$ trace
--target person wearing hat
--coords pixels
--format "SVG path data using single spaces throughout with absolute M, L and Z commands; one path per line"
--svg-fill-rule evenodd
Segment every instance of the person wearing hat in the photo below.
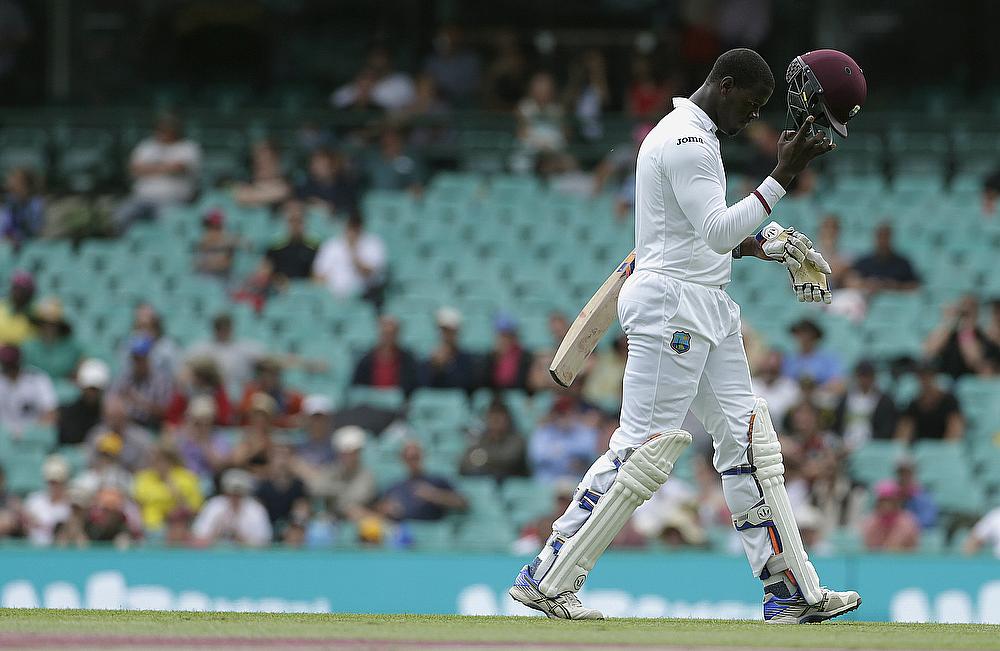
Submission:
M 377 342 L 374 347 L 361 357 L 356 366 L 352 378 L 352 384 L 370 386 L 378 388 L 400 388 L 407 394 L 417 387 L 418 371 L 415 359 L 411 352 L 400 344 L 399 339 L 400 322 L 395 316 L 383 315 L 379 318 Z
M 887 440 L 894 436 L 898 417 L 896 407 L 891 397 L 880 390 L 877 384 L 875 366 L 871 361 L 862 360 L 855 366 L 853 380 L 835 407 L 833 429 L 841 438 L 849 449 L 857 449 L 872 439 Z
M 804 318 L 792 325 L 789 330 L 797 342 L 797 350 L 786 355 L 783 365 L 783 374 L 796 380 L 810 378 L 822 388 L 831 392 L 836 392 L 842 386 L 843 366 L 839 357 L 828 351 L 819 349 L 819 343 L 823 337 L 823 333 L 819 326 L 812 320 Z
M 55 423 L 58 400 L 52 381 L 46 374 L 39 370 L 23 366 L 21 352 L 16 345 L 7 344 L 0 346 L 0 426 L 10 431 L 20 432 L 35 425 L 50 425 Z
M 956 441 L 962 439 L 965 433 L 965 421 L 958 398 L 951 392 L 943 389 L 938 382 L 937 367 L 927 361 L 917 365 L 916 372 L 919 383 L 919 389 L 917 395 L 901 413 L 895 433 L 896 440 L 908 443 L 921 440 L 947 440 Z
M 231 464 L 233 446 L 228 436 L 216 427 L 216 402 L 212 397 L 205 395 L 196 396 L 188 403 L 185 420 L 175 434 L 178 449 L 184 466 L 190 469 L 204 482 L 211 482 L 225 468 Z
M 155 430 L 159 428 L 173 394 L 173 379 L 170 374 L 153 363 L 151 357 L 155 342 L 152 338 L 146 335 L 135 335 L 129 341 L 130 362 L 125 370 L 112 384 L 110 392 L 122 398 L 127 406 L 130 419 L 143 426 Z
M 70 466 L 62 456 L 54 454 L 47 457 L 42 465 L 41 473 L 47 487 L 32 493 L 26 498 L 23 507 L 24 526 L 29 540 L 34 545 L 52 545 L 56 527 L 68 520 L 71 513 L 71 502 L 68 487 L 70 476 Z
M 134 310 L 131 335 L 123 340 L 118 351 L 118 368 L 128 369 L 132 362 L 132 352 L 133 342 L 138 338 L 149 338 L 152 343 L 148 355 L 151 365 L 161 372 L 172 377 L 176 370 L 181 357 L 177 343 L 165 334 L 162 316 L 150 303 L 140 303 Z
M 874 489 L 875 505 L 873 512 L 864 519 L 861 526 L 865 547 L 870 551 L 885 551 L 898 552 L 915 551 L 919 545 L 920 527 L 916 518 L 903 507 L 903 496 L 899 486 L 892 480 L 882 480 L 876 484 Z
M 518 333 L 518 324 L 510 314 L 500 313 L 494 318 L 495 341 L 493 350 L 488 353 L 485 362 L 485 376 L 482 381 L 483 386 L 499 389 L 525 389 L 533 359 L 532 354 L 522 346 Z
M 143 524 L 147 531 L 156 532 L 161 531 L 165 525 L 168 514 L 179 507 L 195 512 L 200 508 L 204 500 L 198 476 L 184 466 L 177 448 L 172 445 L 162 442 L 154 448 L 150 465 L 136 473 L 133 492 L 134 497 L 141 510 Z
M 116 432 L 109 430 L 102 433 L 97 439 L 95 452 L 89 459 L 89 467 L 81 473 L 72 481 L 71 489 L 88 500 L 101 488 L 105 486 L 111 486 L 119 489 L 127 494 L 131 493 L 133 485 L 133 477 L 131 472 L 122 465 L 121 457 L 124 444 L 122 437 Z
M 55 298 L 48 298 L 37 303 L 32 310 L 31 320 L 37 334 L 23 344 L 22 351 L 26 364 L 36 367 L 47 373 L 53 379 L 72 379 L 83 354 L 82 349 L 72 334 L 72 327 L 65 317 L 61 302 Z
M 283 367 L 281 360 L 273 356 L 265 356 L 258 359 L 254 365 L 255 375 L 253 379 L 244 386 L 239 412 L 242 424 L 248 422 L 254 396 L 259 393 L 267 394 L 275 403 L 274 425 L 278 427 L 293 427 L 296 423 L 296 417 L 301 412 L 304 396 L 299 392 L 284 385 L 282 374 Z
M 15 271 L 12 277 L 8 297 L 4 300 L 0 300 L 0 345 L 5 344 L 19 345 L 25 342 L 34 332 L 30 317 L 30 308 L 35 292 L 35 283 L 31 274 L 26 271 Z
M 358 426 L 345 426 L 335 431 L 331 438 L 337 457 L 327 476 L 322 478 L 316 487 L 316 493 L 329 496 L 331 509 L 337 517 L 357 521 L 370 512 L 366 509 L 376 499 L 377 489 L 375 477 L 363 461 L 362 454 L 367 442 L 367 433 Z
M 194 546 L 206 547 L 222 542 L 249 547 L 261 547 L 272 543 L 273 531 L 266 508 L 252 496 L 256 483 L 253 476 L 245 470 L 238 468 L 231 468 L 223 473 L 221 480 L 222 494 L 213 497 L 206 501 L 194 521 L 191 530 Z
M 474 381 L 474 360 L 471 354 L 462 348 L 459 342 L 460 331 L 462 322 L 462 313 L 451 307 L 443 307 L 437 310 L 435 317 L 440 336 L 439 342 L 427 359 L 422 362 L 420 372 L 420 385 L 436 388 L 451 388 L 472 389 Z
M 302 413 L 303 419 L 302 426 L 307 438 L 297 446 L 296 454 L 302 464 L 308 467 L 310 473 L 326 468 L 334 461 L 335 453 L 331 443 L 333 406 L 333 402 L 330 397 L 320 394 L 311 394 L 304 399 Z
M 238 238 L 225 229 L 225 215 L 220 209 L 213 209 L 202 217 L 203 234 L 195 249 L 195 271 L 200 274 L 220 279 L 224 281 L 228 279 L 231 273 L 236 249 L 239 245 Z

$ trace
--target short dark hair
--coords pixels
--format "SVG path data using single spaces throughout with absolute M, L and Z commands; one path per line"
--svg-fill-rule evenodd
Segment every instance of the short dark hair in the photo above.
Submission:
M 732 77 L 736 86 L 740 88 L 757 88 L 763 86 L 773 88 L 775 84 L 773 75 L 769 67 L 762 57 L 756 51 L 746 48 L 736 48 L 728 51 L 719 56 L 715 62 L 708 76 L 708 81 L 717 82 L 728 76 Z

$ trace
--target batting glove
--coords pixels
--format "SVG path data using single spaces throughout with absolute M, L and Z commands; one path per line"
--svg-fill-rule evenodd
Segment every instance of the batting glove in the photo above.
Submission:
M 831 272 L 831 268 L 820 253 L 813 248 L 813 243 L 805 234 L 792 228 L 785 228 L 773 221 L 762 229 L 757 237 L 765 254 L 783 264 L 788 270 L 796 296 L 800 302 L 822 302 L 828 304 L 832 302 L 827 276 Z

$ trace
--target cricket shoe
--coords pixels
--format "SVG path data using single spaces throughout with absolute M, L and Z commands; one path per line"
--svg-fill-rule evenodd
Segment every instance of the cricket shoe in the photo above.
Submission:
M 763 605 L 764 619 L 766 623 L 779 624 L 796 624 L 817 623 L 825 621 L 857 609 L 861 603 L 860 595 L 855 591 L 837 592 L 821 587 L 823 597 L 818 603 L 811 605 L 807 603 L 800 592 L 786 598 L 779 597 L 772 594 L 765 595 Z
M 581 620 L 592 620 L 605 619 L 600 611 L 584 607 L 574 592 L 568 591 L 553 597 L 547 596 L 540 591 L 537 584 L 531 575 L 528 566 L 523 566 L 508 594 L 515 600 L 530 608 L 544 612 L 549 618 L 558 619 Z

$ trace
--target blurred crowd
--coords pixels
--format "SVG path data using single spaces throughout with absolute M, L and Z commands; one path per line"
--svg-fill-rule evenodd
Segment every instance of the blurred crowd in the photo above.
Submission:
M 344 525 L 364 544 L 406 547 L 414 542 L 407 522 L 440 520 L 471 509 L 458 477 L 531 477 L 557 495 L 549 513 L 524 527 L 514 548 L 533 551 L 572 499 L 575 484 L 615 430 L 628 342 L 621 336 L 593 356 L 585 373 L 569 391 L 553 385 L 547 370 L 551 353 L 568 328 L 567 314 L 551 314 L 549 348 L 528 350 L 511 315 L 496 314 L 494 347 L 482 354 L 461 346 L 463 314 L 450 306 L 435 313 L 440 341 L 426 357 L 402 345 L 405 324 L 385 313 L 379 317 L 376 344 L 353 362 L 351 385 L 402 393 L 402 408 L 339 406 L 323 394 L 305 395 L 285 382 L 286 371 L 314 361 L 270 352 L 266 343 L 243 339 L 226 311 L 214 317 L 211 338 L 184 349 L 170 337 L 170 316 L 145 303 L 134 309 L 132 330 L 113 360 L 92 357 L 55 296 L 38 296 L 31 273 L 17 271 L 0 306 L 0 429 L 15 442 L 43 429 L 57 432 L 41 471 L 46 487 L 24 496 L 0 489 L 0 535 L 41 545 L 134 544 L 330 547 Z M 381 309 L 393 266 L 385 242 L 366 228 L 361 199 L 367 191 L 388 190 L 420 195 L 432 171 L 424 152 L 455 137 L 448 112 L 475 104 L 515 116 L 514 148 L 503 165 L 514 171 L 539 174 L 558 190 L 586 195 L 614 191 L 620 218 L 631 213 L 635 148 L 689 80 L 648 52 L 636 51 L 624 84 L 612 83 L 603 53 L 587 49 L 559 73 L 532 64 L 516 38 L 500 37 L 492 62 L 463 46 L 460 32 L 444 29 L 418 71 L 400 70 L 385 48 L 373 48 L 352 80 L 333 90 L 329 101 L 336 111 L 372 111 L 381 115 L 372 127 L 339 133 L 304 124 L 292 143 L 265 139 L 253 144 L 246 169 L 211 180 L 239 205 L 266 208 L 286 233 L 259 254 L 259 265 L 243 278 L 234 271 L 235 253 L 249 247 L 219 208 L 204 213 L 191 273 L 222 280 L 232 300 L 259 308 L 291 283 L 316 282 L 336 297 L 361 297 Z M 961 440 L 966 430 L 963 409 L 949 383 L 966 375 L 989 377 L 1000 374 L 1000 303 L 968 295 L 946 309 L 919 359 L 863 361 L 848 369 L 815 320 L 801 320 L 789 330 L 795 347 L 784 352 L 766 348 L 748 325 L 745 336 L 757 393 L 767 399 L 782 439 L 788 489 L 809 549 L 831 551 L 836 531 L 855 531 L 865 549 L 900 551 L 919 550 L 922 532 L 942 525 L 939 510 L 916 476 L 912 457 L 894 459 L 894 477 L 868 487 L 853 479 L 846 466 L 851 453 L 871 441 Z M 638 511 L 615 545 L 729 548 L 735 539 L 717 475 L 711 467 L 710 437 L 701 435 L 692 454 L 690 476 L 676 478 Z M 120 236 L 138 221 L 159 219 L 164 207 L 192 203 L 204 188 L 203 150 L 176 115 L 164 114 L 128 158 L 131 185 L 112 209 L 106 236 Z M 853 259 L 838 248 L 839 220 L 829 215 L 816 240 L 834 270 L 839 309 L 856 319 L 874 294 L 913 291 L 922 282 L 887 224 L 877 228 L 870 253 Z M 449 472 L 429 471 L 418 433 L 408 431 L 406 399 L 420 388 L 494 394 L 464 427 L 465 449 Z M 49 216 L 39 170 L 18 167 L 8 173 L 0 216 L 2 235 L 15 248 L 47 232 Z M 583 173 L 570 145 L 604 138 L 604 113 L 623 109 L 633 125 L 631 139 Z M 394 435 L 402 473 L 395 483 L 375 475 L 370 464 L 373 446 Z M 964 546 L 971 552 L 990 544 L 1000 555 L 1000 509 L 974 524 Z M 322 210 L 340 232 L 322 243 L 305 234 L 306 213 Z M 513 393 L 545 407 L 532 423 L 519 425 L 506 398 Z M 908 377 L 917 378 L 917 392 L 903 400 L 891 389 Z M 58 382 L 75 384 L 71 399 L 59 401 Z M 813 191 L 807 174 L 794 193 Z M 773 150 L 773 132 L 759 140 Z

